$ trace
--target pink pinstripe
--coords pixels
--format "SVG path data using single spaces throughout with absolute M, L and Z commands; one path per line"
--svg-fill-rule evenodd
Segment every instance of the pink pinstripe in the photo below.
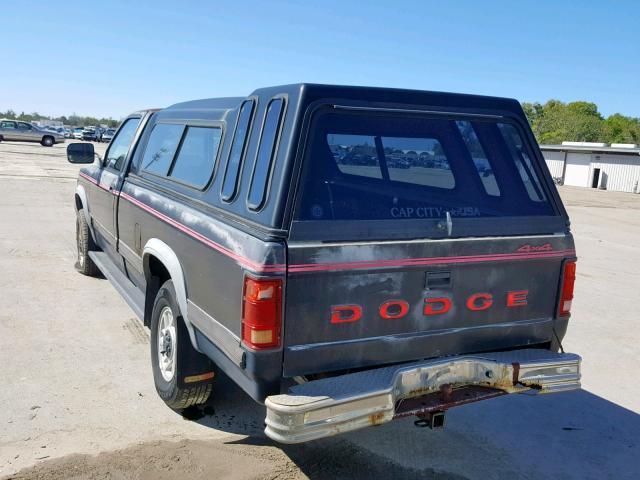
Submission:
M 286 270 L 285 265 L 279 264 L 267 265 L 254 262 L 220 245 L 196 231 L 180 223 L 123 192 L 120 193 L 121 197 L 125 199 L 162 220 L 186 234 L 198 240 L 202 243 L 237 261 L 237 262 L 250 269 L 257 272 L 270 273 L 284 272 Z
M 269 265 L 257 263 L 232 251 L 190 228 L 182 224 L 125 193 L 111 190 L 114 195 L 118 195 L 186 234 L 215 250 L 233 259 L 242 265 L 256 272 L 265 273 L 281 273 L 287 271 L 295 273 L 329 271 L 334 270 L 348 270 L 420 266 L 465 263 L 475 263 L 505 261 L 516 261 L 538 259 L 548 259 L 575 256 L 575 250 L 569 249 L 545 252 L 523 253 L 514 253 L 479 255 L 382 260 L 368 261 L 289 265 L 288 270 L 286 265 L 280 264 Z M 92 177 L 80 172 L 80 176 L 103 189 L 108 190 Z
M 304 264 L 290 265 L 288 270 L 291 272 L 305 272 L 339 270 L 364 269 L 378 268 L 420 266 L 459 263 L 473 263 L 538 259 L 545 258 L 558 258 L 575 255 L 575 250 L 569 249 L 550 252 L 526 253 L 528 254 L 517 253 L 463 256 L 438 257 L 372 261 L 346 262 L 342 262 L 318 264 Z

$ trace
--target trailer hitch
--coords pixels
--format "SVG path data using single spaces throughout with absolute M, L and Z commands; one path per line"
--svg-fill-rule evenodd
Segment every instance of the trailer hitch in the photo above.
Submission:
M 421 428 L 429 427 L 431 429 L 440 429 L 444 428 L 445 418 L 445 411 L 434 411 L 436 412 L 422 413 L 417 413 L 418 420 L 414 421 L 414 426 Z

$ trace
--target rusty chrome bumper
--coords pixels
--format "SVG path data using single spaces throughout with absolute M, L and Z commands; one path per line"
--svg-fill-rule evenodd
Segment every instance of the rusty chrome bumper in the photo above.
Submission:
M 268 397 L 265 402 L 267 409 L 265 434 L 274 440 L 284 443 L 299 443 L 387 422 L 407 412 L 400 407 L 402 403 L 415 398 L 446 394 L 449 401 L 439 402 L 437 409 L 447 409 L 470 401 L 452 401 L 452 393 L 475 387 L 497 393 L 477 395 L 476 400 L 506 393 L 518 393 L 532 390 L 541 393 L 552 393 L 580 389 L 580 356 L 569 353 L 556 353 L 544 350 L 527 349 L 515 351 L 456 356 L 381 368 L 318 380 L 294 386 L 288 393 Z

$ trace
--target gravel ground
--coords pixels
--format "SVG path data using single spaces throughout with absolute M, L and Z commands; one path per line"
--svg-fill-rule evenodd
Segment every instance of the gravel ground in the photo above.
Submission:
M 639 479 L 640 386 L 635 383 L 640 357 L 637 298 L 640 287 L 640 257 L 636 239 L 640 238 L 640 195 L 560 187 L 571 217 L 579 258 L 573 319 L 563 346 L 584 356 L 583 391 L 547 396 L 508 396 L 451 410 L 443 432 L 414 428 L 410 419 L 300 446 L 278 446 L 262 435 L 264 410 L 221 375 L 212 402 L 203 410 L 191 412 L 189 421 L 167 409 L 154 392 L 148 352 L 148 333 L 106 280 L 83 277 L 73 270 L 75 258 L 73 196 L 78 167 L 66 164 L 63 144 L 48 149 L 39 145 L 4 142 L 0 144 L 0 287 L 3 308 L 0 312 L 0 362 L 6 377 L 0 396 L 0 477 L 25 479 L 304 478 L 354 478 L 499 479 L 504 478 Z

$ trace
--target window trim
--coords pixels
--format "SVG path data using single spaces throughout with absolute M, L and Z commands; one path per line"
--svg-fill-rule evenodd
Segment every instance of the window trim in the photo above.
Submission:
M 126 118 L 121 124 L 116 131 L 106 151 L 102 160 L 102 168 L 118 174 L 119 175 L 125 170 L 127 161 L 132 151 L 132 148 L 136 142 L 136 135 L 138 131 L 143 120 L 143 115 L 131 115 Z M 113 140 L 115 140 L 120 132 L 121 128 L 130 120 L 138 120 L 138 126 L 137 126 L 126 154 L 122 169 L 117 169 L 111 166 L 107 163 L 108 155 L 113 145 Z
M 248 209 L 255 213 L 261 212 L 265 206 L 270 192 L 275 160 L 274 158 L 277 154 L 281 141 L 281 136 L 285 120 L 288 102 L 288 96 L 285 94 L 278 94 L 269 99 L 266 105 L 263 116 L 260 134 L 257 145 L 247 196 L 245 202 Z M 275 100 L 282 100 L 282 103 L 278 118 L 277 128 L 275 133 L 273 145 L 271 147 L 271 153 L 269 157 L 268 171 L 262 191 L 262 197 L 260 203 L 256 205 L 252 204 L 249 199 L 254 183 L 255 175 L 265 130 L 267 116 L 269 112 L 269 107 Z
M 219 160 L 222 152 L 225 139 L 226 127 L 225 121 L 196 120 L 182 120 L 169 118 L 156 121 L 146 138 L 144 148 L 139 157 L 139 163 L 136 174 L 141 178 L 150 181 L 157 179 L 162 181 L 180 185 L 195 191 L 204 192 L 211 187 L 216 173 Z M 221 130 L 221 135 L 220 140 L 214 161 L 213 169 L 207 183 L 201 187 L 173 178 L 168 175 L 161 175 L 143 168 L 143 160 L 154 129 L 161 124 L 166 124 L 181 125 L 183 129 L 176 149 L 169 165 L 168 174 L 173 168 L 173 166 L 182 147 L 186 133 L 189 127 L 218 128 Z
M 242 177 L 250 139 L 255 119 L 259 106 L 257 97 L 252 96 L 244 100 L 240 105 L 234 128 L 233 135 L 230 142 L 220 189 L 220 198 L 224 203 L 229 204 L 233 203 L 237 198 L 239 194 L 239 182 Z M 238 131 L 241 113 L 243 106 L 250 102 L 252 103 L 252 108 L 247 127 L 247 131 L 243 143 L 241 150 L 238 168 L 234 181 L 234 188 L 232 194 L 227 197 L 224 195 L 223 190 L 229 168 L 229 164 L 234 144 Z
M 186 124 L 176 151 L 169 168 L 166 178 L 171 181 L 199 191 L 204 191 L 211 183 L 214 176 L 221 152 L 224 139 L 224 129 L 222 126 L 202 125 L 194 125 Z M 197 185 L 172 177 L 171 174 L 180 155 L 186 137 L 190 128 L 205 128 L 213 130 L 220 130 L 220 137 L 216 151 L 214 156 L 212 168 L 210 173 L 203 185 Z

